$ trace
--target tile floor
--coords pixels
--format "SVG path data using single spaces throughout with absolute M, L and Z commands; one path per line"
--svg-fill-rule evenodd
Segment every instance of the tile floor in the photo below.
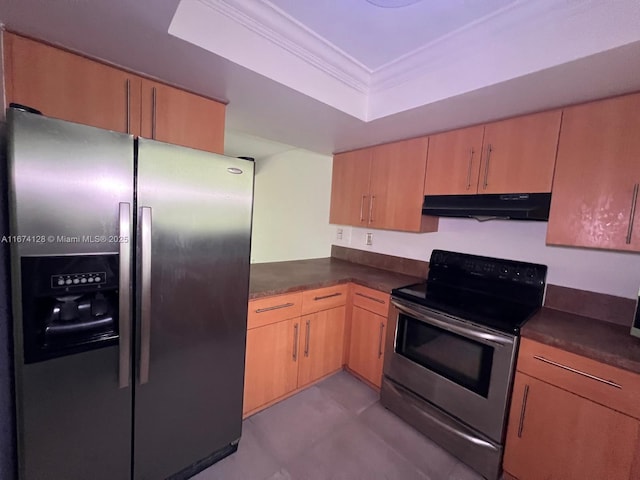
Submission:
M 195 480 L 459 480 L 478 480 L 482 478 L 380 405 L 376 392 L 346 372 L 340 372 L 325 380 L 255 415 L 244 421 L 242 438 L 237 452 L 195 476 Z

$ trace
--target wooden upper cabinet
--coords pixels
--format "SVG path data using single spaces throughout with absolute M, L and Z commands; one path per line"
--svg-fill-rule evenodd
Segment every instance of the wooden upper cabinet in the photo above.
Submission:
M 635 419 L 522 373 L 517 373 L 514 385 L 504 456 L 504 470 L 520 480 L 582 480 L 587 479 L 628 480 L 637 477 L 640 458 L 640 423 Z
M 5 52 L 4 57 L 7 105 L 11 102 L 22 104 L 39 110 L 45 115 L 74 122 L 125 133 L 138 134 L 140 123 L 140 106 L 141 78 L 137 76 L 75 54 L 4 31 L 3 35 Z
M 425 218 L 434 220 L 428 227 L 424 228 L 422 210 L 425 172 L 426 168 L 427 152 L 429 141 L 428 136 L 381 145 L 373 148 L 370 187 L 369 225 L 374 228 L 416 232 L 437 230 L 437 219 L 430 217 Z
M 334 224 L 367 226 L 368 222 L 369 190 L 369 185 L 371 166 L 371 149 L 362 149 L 354 151 L 338 154 L 333 157 L 333 164 L 330 215 L 330 223 Z
M 152 138 L 162 141 L 217 153 L 224 153 L 224 141 L 225 105 L 210 99 L 157 82 L 152 81 L 97 61 L 26 38 L 5 31 L 3 35 L 5 49 L 4 60 L 7 102 L 20 103 L 40 110 L 44 115 L 115 131 Z
M 636 251 L 640 251 L 640 209 L 636 208 L 640 176 L 640 93 L 571 107 L 565 110 L 560 138 L 547 236 L 547 243 L 551 244 Z
M 210 99 L 163 84 L 144 79 L 142 83 L 142 117 L 141 136 L 165 142 L 221 154 L 224 152 L 224 137 L 225 105 Z
M 330 223 L 403 231 L 422 232 L 437 231 L 438 221 L 436 217 L 422 216 L 423 193 L 428 137 L 422 137 L 334 155 L 330 216 Z
M 485 125 L 484 129 L 484 142 L 478 182 L 478 193 L 485 194 L 496 193 L 538 193 L 551 192 L 562 111 L 557 110 L 518 117 Z
M 476 194 L 478 182 L 484 130 L 482 125 L 453 131 L 430 136 L 424 188 L 424 195 Z

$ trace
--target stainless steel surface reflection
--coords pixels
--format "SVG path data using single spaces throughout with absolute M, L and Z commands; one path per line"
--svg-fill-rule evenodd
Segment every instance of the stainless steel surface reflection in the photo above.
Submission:
M 233 439 L 240 437 L 243 393 L 244 352 L 248 290 L 253 178 L 253 163 L 152 141 L 140 138 L 138 149 L 138 219 L 148 207 L 150 243 L 143 244 L 140 234 L 137 246 L 150 254 L 149 277 L 145 279 L 139 263 L 139 316 L 148 313 L 150 331 L 139 337 L 139 351 L 148 355 L 148 383 L 136 383 L 134 440 L 134 478 L 164 478 L 197 458 L 204 458 Z M 140 296 L 148 289 L 151 297 L 147 307 Z M 243 174 L 231 174 L 229 168 L 241 169 Z

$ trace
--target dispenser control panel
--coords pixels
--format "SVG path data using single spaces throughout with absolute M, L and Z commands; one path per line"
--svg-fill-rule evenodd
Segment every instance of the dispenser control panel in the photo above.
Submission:
M 96 285 L 106 284 L 106 274 L 105 270 L 100 272 L 79 273 L 67 274 L 57 274 L 51 276 L 51 288 L 57 288 Z

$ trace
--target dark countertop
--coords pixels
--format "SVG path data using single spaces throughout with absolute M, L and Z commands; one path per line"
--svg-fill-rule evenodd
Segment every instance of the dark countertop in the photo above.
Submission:
M 390 292 L 394 288 L 422 281 L 425 279 L 405 275 L 333 258 L 253 264 L 251 266 L 249 299 L 309 289 L 325 287 L 352 281 L 367 287 L 386 292 Z
M 523 337 L 538 341 L 597 361 L 640 374 L 640 339 L 629 335 L 630 327 L 616 324 L 584 316 L 544 307 L 525 324 L 521 331 Z M 353 282 L 388 293 L 394 288 L 424 281 L 424 279 L 392 272 L 333 258 L 252 264 L 250 279 L 250 299 L 316 288 L 320 288 L 348 282 Z
M 624 326 L 600 320 L 548 308 L 543 308 L 524 325 L 521 331 L 523 337 L 553 346 L 616 367 L 640 374 L 640 339 L 630 335 L 630 326 Z

